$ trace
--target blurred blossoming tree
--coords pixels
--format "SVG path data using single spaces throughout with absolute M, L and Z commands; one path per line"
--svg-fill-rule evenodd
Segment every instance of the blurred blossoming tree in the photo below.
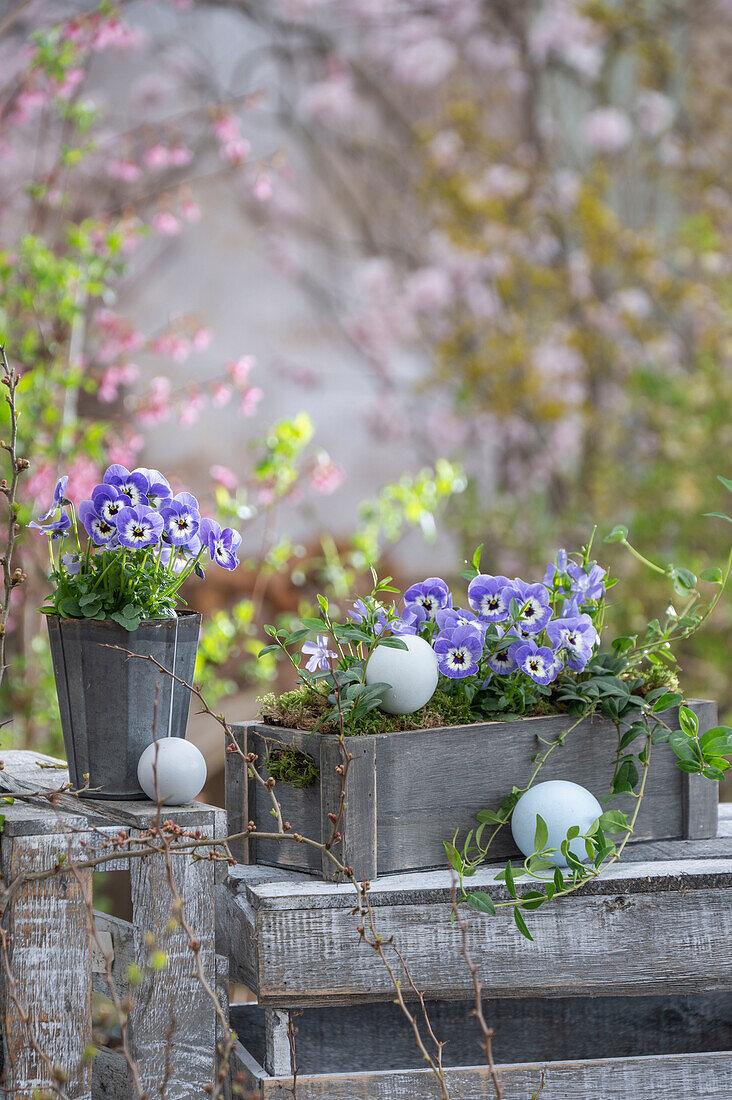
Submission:
M 307 290 L 373 379 L 376 401 L 368 422 L 378 440 L 410 437 L 430 462 L 439 453 L 464 458 L 473 477 L 451 515 L 467 544 L 482 540 L 498 571 L 533 564 L 564 540 L 577 542 L 590 522 L 628 521 L 650 549 L 691 560 L 713 550 L 714 528 L 687 527 L 681 517 L 714 504 L 714 475 L 729 445 L 732 379 L 728 305 L 730 202 L 725 190 L 730 112 L 727 94 L 732 16 L 729 3 L 619 0 L 429 0 L 422 2 L 307 0 L 220 0 L 195 5 L 179 1 L 78 13 L 78 4 L 28 4 L 0 24 L 5 89 L 0 124 L 3 154 L 0 328 L 26 373 L 26 423 L 38 453 L 30 488 L 43 498 L 61 457 L 92 482 L 104 460 L 133 464 L 147 427 L 195 424 L 203 406 L 238 402 L 243 416 L 254 415 L 264 382 L 250 356 L 237 352 L 215 376 L 176 388 L 175 365 L 207 348 L 211 335 L 204 318 L 172 310 L 156 331 L 142 333 L 114 307 L 125 278 L 145 279 L 146 258 L 199 217 L 198 185 L 216 175 L 227 181 L 243 215 L 257 221 L 277 268 Z M 212 470 L 220 510 L 244 521 L 308 486 L 316 492 L 335 488 L 343 474 L 327 455 L 310 448 L 310 429 L 302 419 L 268 432 L 246 485 L 224 466 Z M 416 516 L 429 523 L 436 484 L 443 500 L 459 483 L 451 466 L 385 495 L 369 509 L 361 549 Z M 196 19 L 224 15 L 224 33 L 240 44 L 241 64 L 225 80 L 196 50 Z M 94 106 L 95 92 L 124 57 L 135 74 L 105 115 Z M 252 608 L 222 619 L 209 648 L 221 655 L 233 630 L 251 629 Z M 406 386 L 396 364 L 407 355 L 420 365 L 415 386 Z M 719 640 L 730 628 L 721 618 L 705 654 L 719 660 Z M 323 566 L 336 585 L 344 583 L 333 547 Z M 290 547 L 271 546 L 269 561 L 282 568 Z M 639 578 L 638 606 L 657 595 Z M 161 370 L 141 372 L 135 361 L 143 357 Z M 706 689 L 721 694 L 723 686 L 707 674 Z

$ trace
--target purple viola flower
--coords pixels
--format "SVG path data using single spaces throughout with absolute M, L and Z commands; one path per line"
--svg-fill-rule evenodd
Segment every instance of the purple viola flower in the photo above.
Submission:
M 116 520 L 121 510 L 129 505 L 129 498 L 114 485 L 108 484 L 102 484 L 96 486 L 92 492 L 91 501 L 97 514 L 110 524 L 116 527 Z
M 440 672 L 451 679 L 461 679 L 476 673 L 483 648 L 483 639 L 470 626 L 463 626 L 438 635 L 434 646 Z
M 373 615 L 375 632 L 379 634 L 383 633 L 387 627 L 388 620 L 386 610 L 380 605 L 376 605 L 371 610 L 363 599 L 357 599 L 347 613 L 348 617 L 356 624 L 362 624 Z
M 603 580 L 607 572 L 595 563 L 588 573 L 581 564 L 570 562 L 566 568 L 572 582 L 570 591 L 578 597 L 580 604 L 589 600 L 600 600 L 604 593 L 604 587 Z
M 517 666 L 514 653 L 519 647 L 521 643 L 515 643 L 507 648 L 490 655 L 487 661 L 490 668 L 496 673 L 503 675 L 507 675 L 516 670 Z
M 81 568 L 81 563 L 79 555 L 66 553 L 61 556 L 60 561 L 61 564 L 67 573 L 72 576 L 78 575 Z
M 207 547 L 212 561 L 228 570 L 233 570 L 239 563 L 235 553 L 242 541 L 241 535 L 230 528 L 222 529 L 216 521 L 209 519 L 204 519 L 200 521 L 199 534 L 203 545 Z
M 510 600 L 515 594 L 513 590 L 512 583 L 507 577 L 480 574 L 471 580 L 468 590 L 468 600 L 471 606 L 483 622 L 499 622 L 507 620 L 510 616 Z
M 392 620 L 389 625 L 392 633 L 399 635 L 407 634 L 412 635 L 417 634 L 423 625 L 429 621 L 428 611 L 420 604 L 415 603 L 404 608 L 399 617 Z
M 547 625 L 546 630 L 556 653 L 562 650 L 566 650 L 568 654 L 567 664 L 575 671 L 582 671 L 592 655 L 593 650 L 599 639 L 597 631 L 589 615 L 583 614 L 572 618 L 565 618 L 554 620 Z
M 130 471 L 124 466 L 117 464 L 113 464 L 106 471 L 103 478 L 103 483 L 114 486 L 127 497 L 130 506 L 147 505 L 147 495 L 148 481 L 144 473 L 137 471 Z
M 147 486 L 145 494 L 149 505 L 156 508 L 160 508 L 173 497 L 172 491 L 169 483 L 159 470 L 139 467 L 135 469 L 132 473 L 143 475 L 146 480 Z
M 117 540 L 117 531 L 116 522 L 109 522 L 97 511 L 92 500 L 85 500 L 80 503 L 78 511 L 79 518 L 85 529 L 96 545 L 108 545 Z
M 158 543 L 163 532 L 163 520 L 160 514 L 150 507 L 143 504 L 124 508 L 117 517 L 117 530 L 120 543 L 124 546 L 134 549 L 139 549 L 148 547 Z
M 71 520 L 65 512 L 57 519 L 49 522 L 32 520 L 28 525 L 30 528 L 38 530 L 56 540 L 65 536 L 68 532 L 71 526 Z
M 474 612 L 466 609 L 445 608 L 437 611 L 435 618 L 441 632 L 451 631 L 459 627 L 467 627 L 473 630 L 480 638 L 484 638 L 488 626 L 486 622 L 480 620 Z
M 164 523 L 164 534 L 166 539 L 176 546 L 189 546 L 192 539 L 196 537 L 201 523 L 201 518 L 197 499 L 193 495 L 184 492 L 178 494 L 170 500 L 165 501 L 160 510 Z
M 36 521 L 39 524 L 44 524 L 51 516 L 55 514 L 62 505 L 70 503 L 65 496 L 66 487 L 69 479 L 68 475 L 63 475 L 57 482 L 54 490 L 52 503 L 47 512 Z
M 544 584 L 529 584 L 516 577 L 513 583 L 514 594 L 521 606 L 519 626 L 525 632 L 532 634 L 537 634 L 543 629 L 552 616 L 548 592 Z
M 516 647 L 513 654 L 517 664 L 530 678 L 541 685 L 545 685 L 553 681 L 557 676 L 560 666 L 553 651 L 547 646 L 539 647 L 534 641 L 530 640 Z
M 311 672 L 315 672 L 319 670 L 326 670 L 330 668 L 330 661 L 337 658 L 337 654 L 328 648 L 328 639 L 326 635 L 317 635 L 317 640 L 315 643 L 311 642 L 305 642 L 302 647 L 302 652 L 307 655 L 310 655 L 306 665 L 306 669 Z
M 555 578 L 567 572 L 568 556 L 566 550 L 560 549 L 557 554 L 554 562 L 548 563 L 543 581 L 544 585 L 553 590 Z
M 416 605 L 423 608 L 427 619 L 433 620 L 437 611 L 443 608 L 452 607 L 452 597 L 446 583 L 441 578 L 433 577 L 411 585 L 404 594 L 405 605 Z

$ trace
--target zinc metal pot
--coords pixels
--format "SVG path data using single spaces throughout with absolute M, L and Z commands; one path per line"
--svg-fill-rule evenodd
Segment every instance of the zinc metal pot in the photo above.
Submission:
M 81 797 L 118 800 L 142 800 L 146 797 L 137 780 L 137 763 L 143 751 L 156 738 L 168 736 L 185 737 L 190 705 L 190 692 L 163 673 L 151 662 L 128 657 L 113 645 L 134 653 L 154 657 L 162 666 L 190 684 L 193 679 L 201 619 L 199 613 L 182 611 L 175 617 L 143 621 L 136 631 L 128 631 L 112 621 L 47 616 L 52 658 L 70 779 L 76 789 L 83 788 L 88 773 L 88 789 L 80 792 Z

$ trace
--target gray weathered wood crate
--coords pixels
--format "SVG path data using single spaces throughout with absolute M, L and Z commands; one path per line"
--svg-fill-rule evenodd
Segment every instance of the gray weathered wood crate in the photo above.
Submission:
M 112 955 L 112 981 L 122 999 L 132 992 L 126 978 L 131 962 L 145 974 L 134 990 L 129 1019 L 129 1043 L 143 1089 L 152 1097 L 167 1077 L 167 1100 L 204 1100 L 217 1071 L 218 1024 L 214 1007 L 196 976 L 183 929 L 167 929 L 174 903 L 164 857 L 158 853 L 130 859 L 123 853 L 99 869 L 129 871 L 133 919 L 129 923 L 94 911 L 94 929 L 88 912 L 93 872 L 88 866 L 24 885 L 2 913 L 2 925 L 10 937 L 8 959 L 19 992 L 13 998 L 5 981 L 0 981 L 5 1091 L 14 1100 L 29 1100 L 59 1091 L 51 1086 L 49 1066 L 61 1066 L 69 1076 L 63 1092 L 74 1100 L 133 1100 L 122 1053 L 104 1049 L 93 1062 L 84 1054 L 92 1039 L 91 992 L 109 993 L 99 941 Z M 82 864 L 105 851 L 103 844 L 123 829 L 134 838 L 155 822 L 156 808 L 151 802 L 82 801 L 64 792 L 55 796 L 55 805 L 37 797 L 39 791 L 61 791 L 68 783 L 68 771 L 59 762 L 35 752 L 9 751 L 1 753 L 0 793 L 13 793 L 16 802 L 2 806 L 5 818 L 0 845 L 0 868 L 8 886 L 19 873 L 53 869 L 60 857 Z M 178 855 L 170 862 L 174 883 L 185 900 L 186 914 L 200 941 L 199 955 L 206 980 L 220 988 L 227 984 L 226 961 L 215 954 L 214 895 L 222 864 Z M 194 803 L 165 810 L 165 818 L 212 838 L 225 835 L 225 815 L 221 809 Z M 166 966 L 158 970 L 146 969 L 150 933 L 167 954 Z M 33 1035 L 45 1058 L 34 1048 Z
M 663 1100 L 675 1095 L 687 1099 L 732 1096 L 732 993 L 698 997 L 566 998 L 560 1000 L 512 999 L 486 1002 L 483 1008 L 494 1031 L 494 1056 L 499 1067 L 505 1100 L 526 1100 L 539 1089 L 543 1076 L 542 1100 L 595 1097 L 605 1100 Z M 308 1009 L 294 1017 L 298 1100 L 415 1100 L 439 1095 L 433 1077 L 421 1064 L 414 1039 L 397 1006 L 379 1003 L 347 1009 Z M 255 1005 L 232 1010 L 232 1024 L 242 1038 L 233 1062 L 233 1076 L 240 1076 L 250 1099 L 283 1100 L 291 1096 L 292 1076 L 289 1043 L 277 1046 L 267 1042 L 267 1013 Z M 457 1100 L 486 1100 L 495 1096 L 486 1066 L 478 1064 L 479 1052 L 471 1002 L 428 1002 L 428 1012 L 435 1032 L 446 1044 L 443 1055 L 449 1095 Z
M 732 806 L 724 806 L 718 837 L 700 841 L 661 841 L 626 847 L 622 861 L 574 894 L 526 916 L 537 943 L 523 941 L 506 910 L 489 919 L 465 907 L 470 951 L 479 966 L 486 997 L 549 997 L 712 993 L 732 989 Z M 248 984 L 264 1007 L 289 1008 L 394 999 L 388 973 L 372 949 L 358 940 L 353 912 L 354 892 L 349 883 L 318 882 L 308 875 L 275 868 L 240 865 L 232 870 L 219 907 L 220 950 L 229 956 L 232 980 Z M 462 999 L 471 996 L 470 976 L 459 950 L 459 929 L 450 919 L 451 873 L 447 870 L 384 876 L 371 885 L 370 897 L 380 935 L 394 937 L 405 955 L 418 988 L 436 999 Z M 494 879 L 500 864 L 480 868 L 470 885 L 505 899 L 505 887 Z M 527 888 L 532 881 L 523 876 L 516 881 Z
M 484 983 L 484 1013 L 496 1032 L 494 1044 L 506 1100 L 525 1100 L 543 1084 L 542 1100 L 595 1096 L 602 1100 L 665 1100 L 672 1095 L 692 1100 L 732 1096 L 732 806 L 723 806 L 718 837 L 696 841 L 655 841 L 626 849 L 625 860 L 589 887 L 529 916 L 535 944 L 524 942 L 506 914 L 489 919 L 466 908 L 469 949 Z M 316 881 L 311 876 L 278 868 L 239 866 L 232 871 L 219 917 L 220 948 L 228 953 L 233 977 L 256 991 L 259 1005 L 233 1009 L 232 1020 L 240 1038 L 231 1072 L 252 1100 L 284 1100 L 292 1096 L 292 1062 L 287 1034 L 288 1014 L 295 1010 L 298 1100 L 406 1100 L 439 1095 L 432 1075 L 421 1063 L 410 1031 L 394 1002 L 394 992 L 383 964 L 358 935 L 351 885 Z M 495 1095 L 487 1067 L 481 1063 L 476 1026 L 470 1015 L 472 980 L 460 952 L 460 931 L 450 919 L 450 874 L 446 871 L 383 876 L 370 890 L 377 931 L 386 939 L 393 935 L 417 987 L 426 993 L 436 1034 L 449 1042 L 444 1052 L 449 1095 L 460 1100 L 488 1100 Z M 493 866 L 482 869 L 473 881 L 487 892 L 506 895 Z M 532 883 L 518 879 L 519 891 Z
M 563 715 L 347 738 L 347 747 L 354 758 L 350 772 L 338 853 L 360 878 L 445 866 L 444 844 L 458 827 L 464 835 L 476 825 L 475 814 L 482 809 L 497 809 L 507 791 L 527 783 L 533 769 L 532 758 L 574 721 Z M 269 752 L 290 745 L 311 756 L 318 769 L 318 781 L 304 790 L 279 782 L 276 791 L 285 818 L 304 836 L 327 839 L 332 829 L 327 814 L 338 810 L 341 782 L 334 769 L 342 760 L 336 736 L 289 729 L 253 722 L 233 725 L 233 733 L 243 750 L 256 753 L 264 775 Z M 651 767 L 634 840 L 714 837 L 717 826 L 717 784 L 681 771 L 669 746 L 660 745 L 653 748 Z M 590 789 L 601 800 L 609 793 L 618 741 L 617 729 L 607 720 L 596 717 L 583 721 L 549 757 L 540 774 L 540 780 L 569 779 Z M 230 832 L 243 831 L 251 819 L 259 831 L 272 831 L 271 804 L 259 784 L 247 779 L 245 763 L 237 754 L 227 754 L 226 801 Z M 333 864 L 313 849 L 289 842 L 257 841 L 255 836 L 238 844 L 234 853 L 241 861 L 280 866 L 333 878 Z M 692 701 L 702 733 L 717 722 L 717 705 L 710 701 Z M 497 858 L 516 854 L 509 828 L 503 829 L 493 848 Z M 630 811 L 635 801 L 628 795 L 613 800 L 612 807 Z M 678 712 L 672 709 L 662 717 L 676 729 Z

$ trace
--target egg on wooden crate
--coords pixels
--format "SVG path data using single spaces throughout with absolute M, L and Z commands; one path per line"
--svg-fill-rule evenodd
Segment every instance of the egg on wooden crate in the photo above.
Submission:
M 428 642 L 416 635 L 399 635 L 407 649 L 397 649 L 385 646 L 377 646 L 367 663 L 365 679 L 366 685 L 378 682 L 387 683 L 391 686 L 384 696 L 380 709 L 389 714 L 409 714 L 421 709 L 432 697 L 438 682 L 438 664 L 436 654 Z
M 156 791 L 162 803 L 170 806 L 183 805 L 192 801 L 201 791 L 206 781 L 207 767 L 202 753 L 192 742 L 180 737 L 164 737 L 154 742 L 145 749 L 139 759 L 137 773 L 141 788 L 152 801 L 157 801 Z
M 552 780 L 536 784 L 523 794 L 514 808 L 511 820 L 513 839 L 524 856 L 529 856 L 533 853 L 538 814 L 547 825 L 548 837 L 546 847 L 557 849 L 556 854 L 548 857 L 557 867 L 567 867 L 567 862 L 561 851 L 561 844 L 571 826 L 578 826 L 581 834 L 585 834 L 591 825 L 603 812 L 600 803 L 591 792 L 577 783 L 561 780 Z M 584 841 L 579 837 L 570 842 L 570 851 L 581 861 L 587 861 L 587 856 Z

